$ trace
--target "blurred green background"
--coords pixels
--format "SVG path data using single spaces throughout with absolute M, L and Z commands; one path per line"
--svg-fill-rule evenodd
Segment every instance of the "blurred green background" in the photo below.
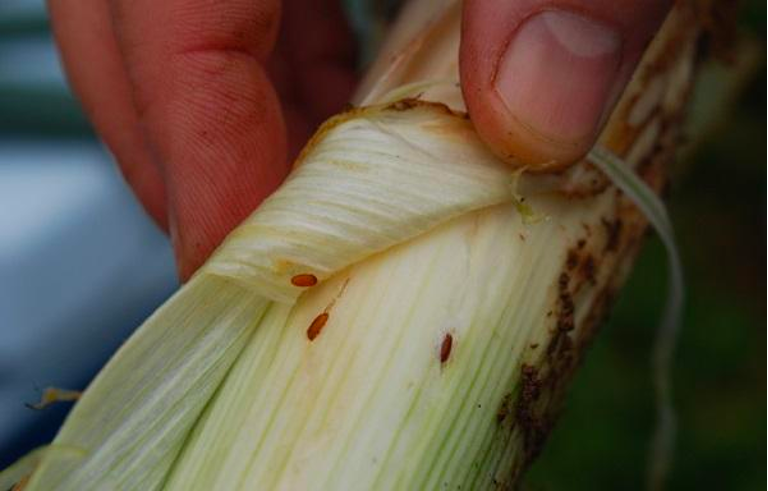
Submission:
M 714 70 L 714 81 L 698 94 L 700 106 L 727 90 L 730 103 L 715 116 L 715 122 L 674 168 L 669 202 L 686 268 L 688 299 L 674 373 L 675 399 L 679 415 L 679 437 L 669 489 L 765 489 L 766 481 L 766 371 L 766 263 L 766 191 L 765 4 L 755 1 L 744 3 L 738 27 L 753 53 L 753 62 L 738 72 L 738 83 L 718 83 L 717 74 L 730 73 L 730 69 Z M 653 391 L 650 382 L 649 355 L 664 298 L 665 254 L 658 240 L 650 236 L 633 273 L 610 318 L 597 337 L 572 385 L 560 418 L 545 449 L 523 481 L 524 490 L 643 489 L 648 443 L 654 427 Z M 65 316 L 46 321 L 58 330 L 67 329 L 65 319 L 92 318 L 99 329 L 109 323 L 114 334 L 79 367 L 65 374 L 17 371 L 3 354 L 25 349 L 32 354 L 21 356 L 22 363 L 31 357 L 81 357 L 57 351 L 47 354 L 36 351 L 29 338 L 45 344 L 25 310 L 9 303 L 0 305 L 0 465 L 6 464 L 32 447 L 49 439 L 67 410 L 61 407 L 31 416 L 17 401 L 34 401 L 35 390 L 18 388 L 49 385 L 54 378 L 64 386 L 82 386 L 134 325 L 175 287 L 169 248 L 147 221 L 125 231 L 140 244 L 152 244 L 149 250 L 135 249 L 124 263 L 136 277 L 136 287 L 121 294 L 130 309 L 94 312 L 71 308 Z M 117 175 L 65 85 L 57 66 L 42 2 L 35 0 L 2 0 L 0 7 L 0 184 L 26 165 L 33 165 L 40 147 L 51 148 L 55 157 L 61 145 L 99 152 L 100 167 Z M 45 273 L 27 269 L 15 272 L 7 265 L 17 260 L 5 254 L 0 236 L 0 293 L 17 291 L 20 283 Z M 90 269 L 109 271 L 116 261 L 114 254 L 82 254 L 70 257 L 75 272 Z M 108 192 L 122 196 L 119 206 L 130 220 L 146 221 L 119 179 L 108 182 Z M 373 30 L 376 15 L 348 1 L 356 28 Z M 0 223 L 17 213 L 17 204 L 8 194 L 0 195 Z M 94 290 L 111 289 L 103 279 L 93 283 Z M 103 228 L 116 219 L 101 218 L 94 223 Z M 61 233 L 80 234 L 74 225 Z M 152 267 L 147 258 L 155 258 L 162 267 Z M 62 206 L 53 202 L 41 214 Z M 161 273 L 142 275 L 143 268 Z M 49 293 L 54 301 L 58 290 Z

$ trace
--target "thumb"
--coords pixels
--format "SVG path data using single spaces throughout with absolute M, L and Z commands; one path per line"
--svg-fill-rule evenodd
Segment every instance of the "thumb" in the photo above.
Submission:
M 671 5 L 670 0 L 629 0 L 621 2 L 610 0 L 581 1 L 577 0 L 520 0 L 500 2 L 496 0 L 466 0 L 464 5 L 460 54 L 460 69 L 463 94 L 473 121 L 481 137 L 497 154 L 506 159 L 513 157 L 534 169 L 561 168 L 583 156 L 593 144 L 616 101 L 629 80 L 644 50 L 663 20 Z

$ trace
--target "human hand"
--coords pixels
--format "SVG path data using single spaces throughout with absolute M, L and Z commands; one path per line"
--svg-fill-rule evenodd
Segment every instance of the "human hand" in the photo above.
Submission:
M 186 279 L 200 266 L 231 229 L 238 225 L 283 180 L 289 169 L 288 158 L 300 148 L 319 122 L 341 109 L 354 88 L 354 43 L 337 0 L 48 0 L 53 28 L 69 82 L 99 134 L 113 153 L 127 181 L 153 219 L 171 235 L 181 278 Z
M 115 156 L 129 184 L 155 220 L 171 234 L 182 279 L 189 278 L 228 233 L 274 189 L 288 172 L 288 155 L 296 152 L 319 121 L 339 110 L 354 86 L 352 40 L 336 0 L 163 0 L 49 0 L 54 31 L 70 81 L 92 122 Z M 530 163 L 575 161 L 589 149 L 605 119 L 671 4 L 668 0 L 595 1 L 575 0 L 465 0 L 460 61 L 462 88 L 471 116 L 482 138 L 501 156 L 512 155 Z M 276 43 L 282 2 L 284 23 L 280 43 Z

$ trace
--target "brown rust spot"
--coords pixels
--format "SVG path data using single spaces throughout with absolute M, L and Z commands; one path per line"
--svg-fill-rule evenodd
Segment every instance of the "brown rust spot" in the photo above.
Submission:
M 580 269 L 584 279 L 592 284 L 596 284 L 596 265 L 595 260 L 593 256 L 588 253 L 581 264 Z
M 447 362 L 450 356 L 452 350 L 453 342 L 453 338 L 451 334 L 447 333 L 443 339 L 440 349 L 440 361 L 442 365 Z
M 566 261 L 566 266 L 568 270 L 574 270 L 577 266 L 579 262 L 579 257 L 576 251 L 572 249 L 568 253 Z
M 318 280 L 316 276 L 312 274 L 297 274 L 291 278 L 291 282 L 294 286 L 301 287 L 309 287 L 313 286 L 317 284 Z
M 604 218 L 600 220 L 605 229 L 606 235 L 606 240 L 604 250 L 605 253 L 618 251 L 623 226 L 623 222 L 620 217 L 613 221 Z
M 496 415 L 496 420 L 498 424 L 502 423 L 512 411 L 512 394 L 508 393 L 504 395 Z
M 517 423 L 521 429 L 523 437 L 523 443 L 527 454 L 536 454 L 540 449 L 545 437 L 548 425 L 546 421 L 538 416 L 536 408 L 537 402 L 541 395 L 542 383 L 538 376 L 537 370 L 533 366 L 529 365 L 523 364 L 521 370 L 521 383 L 520 390 L 515 407 L 515 418 Z
M 580 239 L 575 246 L 568 251 L 564 267 L 564 271 L 559 280 L 559 298 L 566 300 L 566 304 L 568 303 L 563 294 L 570 290 L 571 295 L 575 295 L 587 283 L 594 285 L 597 283 L 596 277 L 598 264 L 596 258 L 592 253 L 585 249 L 586 243 L 586 239 Z
M 567 332 L 573 330 L 575 326 L 574 321 L 574 312 L 575 308 L 573 300 L 570 293 L 566 292 L 561 294 L 559 299 L 560 305 L 560 310 L 558 314 L 557 325 L 558 331 Z
M 573 316 L 574 310 L 574 305 L 570 295 L 561 297 L 562 309 L 559 317 L 557 327 L 559 331 L 566 332 L 570 331 L 574 329 L 574 320 Z
M 323 312 L 316 317 L 311 323 L 306 332 L 308 339 L 312 341 L 320 334 L 323 328 L 327 322 L 329 318 L 329 312 Z

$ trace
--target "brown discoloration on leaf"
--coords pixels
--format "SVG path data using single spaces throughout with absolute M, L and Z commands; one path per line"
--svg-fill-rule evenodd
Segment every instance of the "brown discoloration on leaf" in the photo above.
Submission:
M 574 316 L 575 306 L 571 292 L 569 287 L 570 283 L 570 275 L 566 272 L 562 272 L 558 282 L 557 331 L 566 332 L 573 330 L 575 326 L 574 321 Z
M 519 429 L 525 456 L 523 463 L 517 463 L 511 471 L 513 476 L 520 472 L 539 452 L 550 429 L 553 425 L 567 386 L 585 350 L 608 310 L 629 269 L 628 265 L 635 256 L 647 225 L 645 219 L 629 200 L 617 193 L 614 213 L 606 214 L 601 221 L 605 234 L 588 235 L 574 241 L 574 246 L 566 253 L 555 287 L 554 306 L 551 311 L 553 326 L 549 339 L 542 350 L 530 351 L 530 361 L 520 369 L 519 390 L 514 400 L 514 427 Z M 591 300 L 588 311 L 578 314 L 575 292 L 597 288 L 596 296 Z M 659 153 L 645 172 L 659 174 L 659 167 L 670 157 Z
M 591 254 L 587 254 L 583 259 L 581 263 L 580 269 L 583 279 L 592 284 L 596 284 L 596 263 L 594 258 Z
M 513 401 L 512 394 L 508 393 L 503 397 L 498 409 L 496 416 L 496 420 L 498 424 L 503 423 L 506 418 L 510 415 L 512 411 Z
M 416 110 L 431 111 L 436 114 L 449 116 L 470 126 L 468 113 L 454 110 L 444 103 L 411 98 L 407 98 L 390 103 L 356 107 L 352 107 L 345 111 L 330 118 L 322 123 L 300 152 L 293 164 L 294 169 L 300 167 L 304 161 L 330 132 L 343 124 L 355 119 L 370 117 L 388 112 L 400 112 Z
M 604 217 L 602 221 L 612 248 L 611 254 L 594 252 L 598 235 L 591 241 L 589 237 L 576 240 L 572 249 L 564 258 L 562 268 L 556 283 L 555 305 L 552 311 L 554 325 L 549 340 L 543 350 L 533 352 L 541 356 L 522 367 L 518 384 L 520 390 L 514 401 L 515 427 L 520 430 L 525 458 L 522 464 L 518 463 L 511 471 L 513 476 L 517 475 L 540 451 L 548 433 L 553 425 L 567 386 L 585 350 L 609 308 L 629 269 L 628 265 L 635 256 L 647 224 L 640 212 L 623 195 L 617 195 L 615 213 Z M 588 311 L 580 315 L 577 326 L 574 292 L 583 288 L 597 288 L 597 295 L 591 302 Z M 656 172 L 667 158 L 655 158 L 646 172 Z
M 538 416 L 536 406 L 541 394 L 542 383 L 535 368 L 529 365 L 523 365 L 521 369 L 520 390 L 515 407 L 515 421 L 520 429 L 526 454 L 537 454 L 540 450 L 546 435 L 548 427 L 547 422 Z
M 566 268 L 571 271 L 575 269 L 578 265 L 579 261 L 579 256 L 577 251 L 571 249 L 568 253 L 566 261 Z
M 594 247 L 587 247 L 588 239 L 579 239 L 574 247 L 568 251 L 565 264 L 565 268 L 572 276 L 571 278 L 575 284 L 572 290 L 574 294 L 582 289 L 587 282 L 593 286 L 597 284 L 598 260 L 592 250 Z M 613 241 L 617 240 L 614 236 Z M 618 247 L 618 243 L 614 246 Z
M 646 220 L 626 196 L 614 188 L 608 191 L 616 207 L 603 213 L 601 218 L 583 224 L 584 236 L 573 240 L 573 246 L 563 257 L 560 271 L 554 282 L 551 312 L 545 317 L 551 326 L 548 338 L 542 341 L 543 349 L 525 351 L 526 365 L 521 368 L 512 400 L 514 408 L 511 418 L 507 418 L 502 400 L 497 419 L 505 423 L 498 428 L 499 437 L 522 447 L 524 456 L 513 461 L 510 468 L 500 474 L 504 481 L 514 483 L 527 464 L 539 451 L 560 407 L 568 384 L 579 362 L 625 279 L 647 228 Z M 674 106 L 657 108 L 648 121 L 661 118 L 661 130 L 654 144 L 635 149 L 645 153 L 637 156 L 637 172 L 651 188 L 658 192 L 666 182 L 664 166 L 671 161 L 673 151 L 679 141 L 681 114 L 679 100 L 687 97 L 690 89 L 673 92 L 681 94 Z M 647 70 L 648 78 L 677 64 L 678 47 L 687 43 L 697 23 L 689 17 L 691 8 L 678 3 L 676 8 L 688 12 L 676 20 L 681 34 L 665 37 L 664 48 L 657 61 Z M 609 129 L 600 142 L 624 158 L 643 128 L 631 128 L 621 122 L 632 107 L 631 101 L 616 113 L 609 124 Z
M 605 244 L 603 251 L 605 253 L 615 252 L 618 248 L 620 235 L 622 231 L 623 224 L 622 219 L 618 217 L 614 220 L 603 218 L 601 222 L 604 228 L 606 237 Z

